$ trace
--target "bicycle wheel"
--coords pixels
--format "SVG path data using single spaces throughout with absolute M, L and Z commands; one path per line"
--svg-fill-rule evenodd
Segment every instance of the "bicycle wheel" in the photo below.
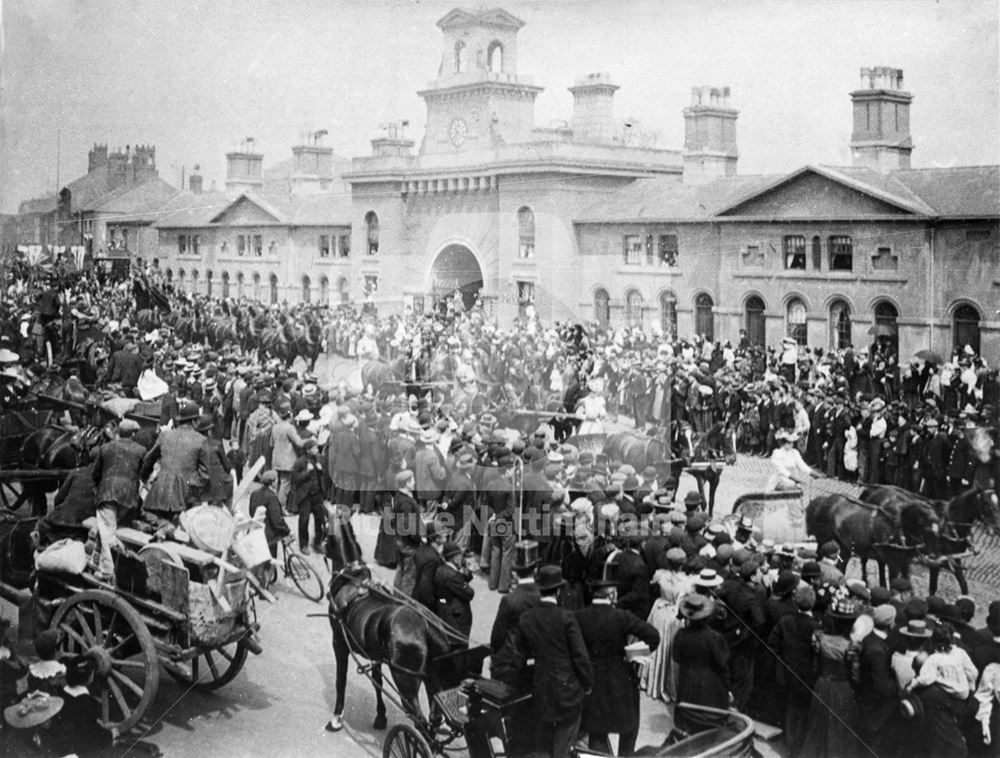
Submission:
M 318 573 L 301 554 L 289 552 L 286 559 L 286 571 L 300 592 L 307 598 L 316 602 L 321 602 L 324 596 L 324 588 L 322 580 Z

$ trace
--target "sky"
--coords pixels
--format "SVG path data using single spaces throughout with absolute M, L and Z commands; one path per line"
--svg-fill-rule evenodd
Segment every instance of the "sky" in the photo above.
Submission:
M 0 212 L 15 212 L 20 200 L 45 194 L 86 172 L 88 149 L 95 143 L 156 145 L 160 177 L 175 185 L 198 164 L 208 186 L 224 187 L 225 153 L 252 135 L 267 166 L 291 156 L 290 147 L 307 131 L 328 129 L 327 143 L 342 157 L 366 155 L 381 123 L 405 120 L 419 144 L 426 110 L 416 93 L 436 77 L 443 45 L 436 21 L 453 7 L 482 8 L 482 3 L 383 0 L 0 0 Z M 809 163 L 848 164 L 851 121 L 850 91 L 858 87 L 860 67 L 885 66 L 903 68 L 905 88 L 915 95 L 911 113 L 914 167 L 1000 163 L 1000 2 L 968 0 L 510 0 L 501 6 L 526 22 L 518 37 L 518 71 L 545 88 L 535 103 L 538 127 L 571 117 L 572 99 L 566 88 L 585 73 L 608 72 L 621 87 L 615 97 L 616 118 L 637 120 L 642 130 L 657 133 L 657 147 L 680 149 L 683 141 L 683 111 L 694 85 L 729 86 L 738 109 L 739 173 L 781 173 Z

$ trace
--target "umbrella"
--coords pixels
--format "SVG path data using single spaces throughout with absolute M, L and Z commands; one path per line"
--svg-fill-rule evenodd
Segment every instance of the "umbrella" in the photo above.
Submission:
M 895 329 L 891 326 L 887 324 L 875 324 L 868 329 L 868 334 L 878 337 L 891 337 L 895 335 Z
M 916 352 L 915 357 L 927 363 L 936 364 L 941 364 L 944 362 L 940 355 L 933 351 L 926 349 Z

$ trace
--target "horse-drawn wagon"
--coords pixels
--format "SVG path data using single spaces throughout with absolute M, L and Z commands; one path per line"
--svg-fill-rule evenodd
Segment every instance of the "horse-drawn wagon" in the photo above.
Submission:
M 255 635 L 259 628 L 250 573 L 203 550 L 179 543 L 150 541 L 150 537 L 133 529 L 118 529 L 124 548 L 115 551 L 116 583 L 101 582 L 88 570 L 36 569 L 32 547 L 14 544 L 31 539 L 30 520 L 21 519 L 2 533 L 0 596 L 33 613 L 31 620 L 22 616 L 22 625 L 32 621 L 36 629 L 47 627 L 61 632 L 60 652 L 68 654 L 88 653 L 95 658 L 97 675 L 92 690 L 100 702 L 102 723 L 123 733 L 137 725 L 156 696 L 161 667 L 183 683 L 213 690 L 235 679 L 250 653 L 262 652 Z M 85 530 L 75 536 L 83 539 Z

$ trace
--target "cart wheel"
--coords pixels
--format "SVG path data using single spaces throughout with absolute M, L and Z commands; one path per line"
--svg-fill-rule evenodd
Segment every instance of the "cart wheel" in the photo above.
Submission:
M 392 726 L 383 743 L 383 758 L 432 758 L 433 752 L 428 742 L 416 728 L 406 722 Z
M 188 686 L 194 686 L 200 689 L 211 690 L 217 689 L 229 683 L 237 676 L 247 660 L 249 649 L 243 639 L 228 645 L 207 650 L 189 661 L 190 675 L 170 665 L 164 666 L 174 679 Z
M 61 603 L 53 617 L 51 628 L 63 632 L 62 651 L 71 654 L 90 653 L 96 660 L 95 684 L 100 687 L 99 698 L 102 722 L 124 734 L 135 726 L 155 697 L 159 681 L 159 662 L 153 638 L 139 613 L 122 598 L 104 590 L 88 590 L 70 596 Z
M 318 573 L 304 557 L 297 553 L 289 553 L 286 560 L 287 573 L 301 593 L 307 598 L 315 602 L 321 602 L 325 594 L 323 582 Z

